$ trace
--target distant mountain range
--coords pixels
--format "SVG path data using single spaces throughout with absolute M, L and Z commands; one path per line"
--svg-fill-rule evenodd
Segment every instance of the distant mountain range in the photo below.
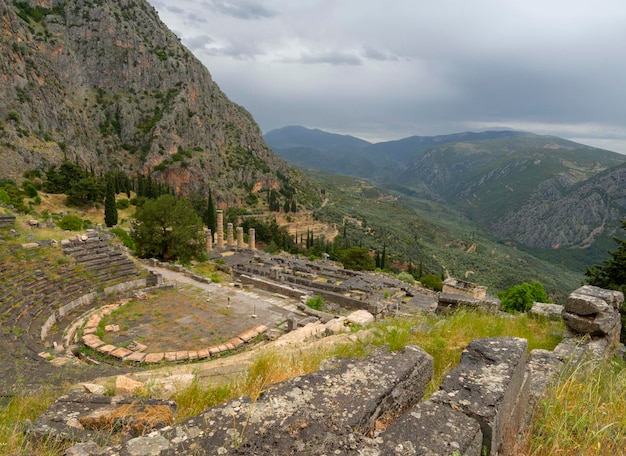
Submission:
M 467 132 L 436 136 L 418 136 L 373 144 L 358 138 L 294 126 L 271 131 L 264 135 L 266 142 L 275 152 L 293 165 L 362 178 L 402 194 L 437 201 L 459 211 L 504 242 L 512 242 L 530 248 L 551 249 L 567 247 L 586 248 L 594 245 L 597 239 L 607 240 L 615 233 L 621 219 L 626 217 L 626 156 L 555 137 L 516 131 Z

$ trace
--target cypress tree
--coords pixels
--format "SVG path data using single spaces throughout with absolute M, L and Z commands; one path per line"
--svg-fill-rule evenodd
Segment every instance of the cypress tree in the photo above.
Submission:
M 380 267 L 381 269 L 385 269 L 386 263 L 386 244 L 384 244 L 381 258 L 380 263 Z
M 217 230 L 217 214 L 215 204 L 212 197 L 212 192 L 209 188 L 207 211 L 206 209 L 204 220 L 203 220 L 208 228 L 211 230 L 212 235 L 213 237 Z
M 113 181 L 110 177 L 107 181 L 105 197 L 104 214 L 104 219 L 106 227 L 112 227 L 118 223 L 118 214 L 116 205 L 115 194 L 115 186 Z

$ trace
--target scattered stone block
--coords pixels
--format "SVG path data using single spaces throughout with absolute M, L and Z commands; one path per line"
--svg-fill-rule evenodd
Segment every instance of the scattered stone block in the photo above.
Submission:
M 145 359 L 147 356 L 147 354 L 142 352 L 134 352 L 123 359 L 125 360 L 123 361 L 128 361 L 140 363 L 145 361 Z
M 569 329 L 573 331 L 577 334 L 588 334 L 592 336 L 604 336 L 615 333 L 620 323 L 620 317 L 618 312 L 602 312 L 592 315 L 583 316 L 564 311 L 562 315 L 564 321 Z
M 144 352 L 147 348 L 147 346 L 138 342 L 134 341 L 130 343 L 127 348 L 135 352 Z
M 143 362 L 154 364 L 162 362 L 164 359 L 164 353 L 160 352 L 161 353 L 148 353 L 145 358 Z
M 346 321 L 347 321 L 345 317 L 335 318 L 335 319 L 331 320 L 325 324 L 326 332 L 330 334 L 336 334 L 345 332 L 349 332 L 351 330 L 345 325 Z
M 234 337 L 228 341 L 234 348 L 235 349 L 239 348 L 244 345 L 244 341 L 238 337 Z
M 120 330 L 120 326 L 118 325 L 106 325 L 104 329 L 108 332 L 119 332 Z
M 171 362 L 175 362 L 176 360 L 176 352 L 166 352 L 164 355 L 166 361 Z
M 352 313 L 347 316 L 347 320 L 352 323 L 361 326 L 365 326 L 374 322 L 374 316 L 369 312 L 365 310 L 359 310 Z
M 582 316 L 591 315 L 602 312 L 606 312 L 612 307 L 605 300 L 595 296 L 573 292 L 568 297 L 566 301 L 565 309 L 567 312 Z
M 175 353 L 176 357 L 175 361 L 184 361 L 189 359 L 189 352 L 187 351 L 179 351 Z
M 546 318 L 553 320 L 562 320 L 562 313 L 564 306 L 556 304 L 534 302 L 531 308 L 530 312 L 531 314 Z
M 197 353 L 198 359 L 205 359 L 210 357 L 209 349 L 207 348 L 199 350 L 198 351 Z
M 112 352 L 118 348 L 118 347 L 108 344 L 107 345 L 103 345 L 98 347 L 96 350 L 101 353 L 104 354 L 108 355 Z
M 132 379 L 126 376 L 121 375 L 116 377 L 115 388 L 115 394 L 122 396 L 131 396 L 135 392 L 144 388 L 144 384 L 141 382 Z
M 114 350 L 109 354 L 112 356 L 119 359 L 123 359 L 128 356 L 129 356 L 134 353 L 133 352 L 123 347 L 118 347 L 118 348 Z
M 106 387 L 102 385 L 90 383 L 82 383 L 81 385 L 85 391 L 91 394 L 100 395 L 102 396 L 105 395 L 106 389 Z

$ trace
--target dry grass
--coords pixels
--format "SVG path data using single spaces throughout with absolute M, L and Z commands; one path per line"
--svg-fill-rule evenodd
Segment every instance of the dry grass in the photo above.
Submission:
M 27 439 L 23 433 L 25 420 L 34 420 L 52 404 L 62 392 L 58 389 L 46 388 L 34 394 L 15 395 L 6 406 L 0 407 L 0 454 L 13 455 L 20 455 L 55 456 L 63 453 L 71 445 L 54 439 L 33 442 Z

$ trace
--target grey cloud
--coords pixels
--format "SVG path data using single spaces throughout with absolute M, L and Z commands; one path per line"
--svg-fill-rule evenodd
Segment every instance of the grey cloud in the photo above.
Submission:
M 276 16 L 277 13 L 267 8 L 259 2 L 254 1 L 236 0 L 238 1 L 216 0 L 212 0 L 210 3 L 212 8 L 219 13 L 246 20 L 254 20 L 270 18 Z
M 383 52 L 373 48 L 369 47 L 364 47 L 364 57 L 374 60 L 383 61 L 397 61 L 399 60 L 398 56 Z
M 293 58 L 283 59 L 282 62 L 287 63 L 319 64 L 340 65 L 344 65 L 355 66 L 362 65 L 362 61 L 358 56 L 351 54 L 339 52 L 329 52 L 323 53 L 302 55 L 298 58 Z
M 609 141 L 626 137 L 626 61 L 620 46 L 626 38 L 626 4 L 623 0 L 569 1 L 566 6 L 543 0 L 512 2 L 452 0 L 440 2 L 393 1 L 393 7 L 377 0 L 175 0 L 151 0 L 170 29 L 182 31 L 181 39 L 203 61 L 228 96 L 251 111 L 264 130 L 293 123 L 362 136 L 366 139 L 396 139 L 414 134 L 442 134 L 485 125 L 517 127 L 574 138 L 596 138 Z
M 198 50 L 206 49 L 207 45 L 211 44 L 216 42 L 212 38 L 206 35 L 198 35 L 200 36 L 195 36 L 184 39 L 184 43 L 186 47 L 193 51 Z

